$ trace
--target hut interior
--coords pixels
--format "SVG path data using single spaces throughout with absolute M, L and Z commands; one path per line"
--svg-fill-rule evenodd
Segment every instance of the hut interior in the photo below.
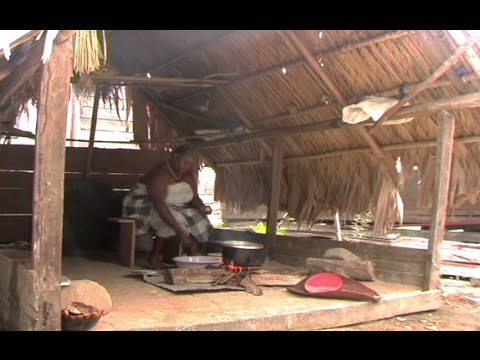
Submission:
M 443 236 L 445 219 L 473 219 L 480 214 L 480 158 L 475 155 L 480 145 L 479 105 L 480 63 L 477 31 L 417 30 L 95 30 L 75 32 L 72 39 L 72 94 L 87 94 L 94 98 L 89 147 L 69 146 L 74 142 L 65 142 L 65 188 L 62 232 L 65 276 L 101 280 L 112 293 L 113 302 L 129 301 L 129 295 L 121 292 L 124 282 L 92 271 L 102 266 L 72 265 L 85 249 L 118 250 L 131 226 L 107 220 L 120 217 L 122 197 L 151 166 L 166 159 L 172 148 L 188 142 L 201 155 L 202 163 L 215 169 L 215 197 L 228 212 L 244 214 L 268 206 L 267 234 L 215 229 L 215 240 L 244 239 L 265 244 L 271 262 L 302 267 L 308 258 L 321 258 L 329 248 L 344 248 L 375 264 L 378 291 L 385 291 L 387 301 L 376 308 L 365 304 L 366 317 L 346 317 L 335 323 L 330 317 L 341 312 L 331 300 L 324 300 L 325 307 L 312 304 L 320 299 L 300 299 L 294 313 L 283 313 L 266 325 L 232 314 L 192 323 L 180 316 L 176 321 L 151 321 L 143 328 L 209 328 L 242 329 L 251 326 L 262 329 L 331 327 L 435 308 L 441 303 L 437 285 L 431 283 L 440 265 L 434 264 Z M 7 140 L 18 137 L 38 138 L 39 134 L 18 129 L 18 116 L 30 101 L 36 105 L 41 99 L 43 56 L 57 34 L 37 30 L 28 32 L 11 45 L 10 54 L 0 50 L 0 130 L 5 142 L 0 147 L 0 243 L 35 243 L 32 217 L 35 205 L 35 145 L 11 145 Z M 133 142 L 139 149 L 103 149 L 95 146 L 95 125 L 100 101 L 133 116 Z M 298 230 L 277 236 L 279 214 L 312 230 L 320 220 L 347 219 L 369 219 L 372 225 L 369 237 L 342 239 Z M 434 226 L 429 245 L 408 248 L 385 240 L 385 234 L 399 223 L 433 224 L 443 217 L 443 223 Z M 26 272 L 14 276 L 31 279 L 31 260 L 10 249 L 2 257 L 2 267 L 19 260 Z M 138 314 L 138 310 L 116 329 L 139 329 L 143 325 L 130 323 Z M 125 263 L 133 266 L 135 244 L 129 243 Z M 298 315 L 311 305 L 317 322 Z M 120 321 L 124 307 L 115 309 L 106 316 Z M 171 294 L 164 290 L 156 290 L 163 305 Z M 15 286 L 11 278 L 0 291 L 10 293 Z M 296 296 L 272 290 L 268 298 Z M 115 278 L 129 269 L 114 265 Z M 150 284 L 132 284 L 132 288 L 143 292 Z M 15 321 L 2 313 L 4 323 Z M 358 313 L 357 304 L 345 308 Z M 29 313 L 22 326 L 36 316 Z M 227 294 L 224 301 L 236 301 Z M 266 299 L 260 309 L 269 308 Z

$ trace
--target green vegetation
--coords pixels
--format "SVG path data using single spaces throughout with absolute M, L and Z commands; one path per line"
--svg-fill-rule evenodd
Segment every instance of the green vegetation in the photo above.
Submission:
M 266 234 L 267 228 L 267 223 L 265 222 L 259 222 L 257 225 L 253 226 L 251 226 L 251 229 L 257 233 L 262 234 Z M 277 227 L 277 234 L 280 235 L 284 235 L 286 234 L 286 230 L 282 228 L 281 227 L 282 223 L 280 222 Z

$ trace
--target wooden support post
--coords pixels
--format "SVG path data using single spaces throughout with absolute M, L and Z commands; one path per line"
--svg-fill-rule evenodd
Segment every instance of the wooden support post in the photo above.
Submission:
M 267 242 L 266 247 L 268 256 L 273 255 L 276 243 L 277 221 L 279 207 L 282 173 L 283 143 L 280 139 L 276 139 L 273 148 L 273 154 L 271 170 L 271 185 L 270 202 L 268 210 L 267 232 L 266 230 L 267 238 Z
M 88 178 L 92 169 L 93 156 L 94 148 L 95 137 L 97 122 L 100 94 L 101 90 L 99 85 L 97 85 L 95 91 L 93 108 L 91 124 L 90 128 L 90 132 L 89 143 L 87 153 L 87 158 L 84 171 L 84 179 Z
M 66 124 L 70 91 L 70 79 L 72 72 L 73 60 L 72 41 L 70 37 L 59 44 L 58 40 L 63 33 L 59 33 L 56 43 L 53 47 L 51 56 L 47 64 L 42 68 L 37 124 L 37 134 L 35 150 L 35 167 L 34 180 L 32 238 L 33 248 L 32 252 L 33 260 L 33 286 L 34 308 L 37 314 L 34 330 L 61 330 L 60 281 L 61 277 L 64 183 Z
M 455 119 L 451 114 L 445 111 L 441 111 L 438 118 L 439 126 L 439 134 L 437 142 L 435 178 L 434 195 L 434 199 L 431 223 L 431 228 L 426 262 L 425 275 L 424 290 L 439 289 L 440 281 L 441 252 L 440 251 L 445 231 L 445 225 L 447 213 L 451 166 L 455 126 Z
M 337 208 L 335 215 L 335 219 L 336 235 L 338 241 L 342 241 L 341 222 L 340 224 L 339 212 Z

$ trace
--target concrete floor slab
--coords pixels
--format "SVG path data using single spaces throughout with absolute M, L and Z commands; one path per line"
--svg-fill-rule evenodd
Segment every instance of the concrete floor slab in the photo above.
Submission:
M 112 263 L 75 258 L 66 258 L 63 265 L 63 274 L 73 280 L 88 279 L 98 282 L 108 290 L 112 298 L 113 304 L 112 311 L 103 317 L 93 330 L 197 330 L 202 331 L 229 330 L 303 330 L 322 329 L 349 325 L 412 313 L 437 309 L 441 306 L 441 296 L 439 291 L 422 292 L 417 287 L 376 281 L 364 283 L 383 296 L 382 301 L 378 303 L 359 301 L 312 298 L 294 294 L 283 288 L 264 288 L 263 296 L 256 296 L 240 291 L 231 291 L 196 293 L 173 293 L 144 282 L 141 277 L 128 277 L 130 272 L 128 268 Z

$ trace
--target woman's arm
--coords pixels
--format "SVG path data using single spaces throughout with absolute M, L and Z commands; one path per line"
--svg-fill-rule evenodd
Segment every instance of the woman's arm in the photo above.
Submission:
M 185 181 L 191 186 L 194 195 L 192 201 L 190 202 L 190 206 L 202 212 L 207 214 L 211 213 L 211 209 L 209 206 L 205 206 L 204 202 L 201 199 L 198 194 L 198 186 L 194 176 L 191 174 L 185 178 Z

